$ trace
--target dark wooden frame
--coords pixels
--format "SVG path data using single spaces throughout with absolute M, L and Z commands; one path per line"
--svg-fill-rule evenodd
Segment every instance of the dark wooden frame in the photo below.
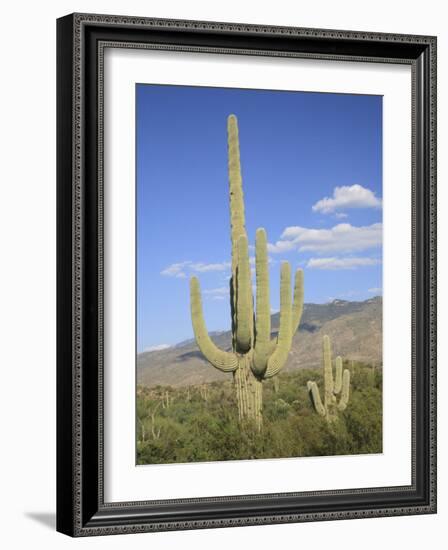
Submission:
M 432 513 L 436 511 L 436 137 L 436 38 L 432 37 L 190 21 L 182 21 L 85 14 L 73 14 L 57 20 L 57 199 L 58 269 L 57 472 L 57 530 L 72 536 L 80 536 L 292 522 Z M 412 68 L 413 132 L 412 163 L 413 218 L 412 231 L 412 331 L 412 434 L 412 482 L 411 486 L 300 493 L 290 493 L 158 501 L 128 502 L 113 504 L 104 502 L 102 472 L 102 298 L 102 199 L 102 56 L 104 47 L 140 47 L 225 53 L 409 64 Z

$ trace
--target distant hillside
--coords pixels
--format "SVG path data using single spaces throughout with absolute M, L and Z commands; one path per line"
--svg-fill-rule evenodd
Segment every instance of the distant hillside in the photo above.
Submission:
M 292 348 L 284 370 L 318 367 L 321 363 L 321 342 L 323 334 L 328 334 L 332 340 L 334 356 L 339 355 L 345 358 L 369 363 L 382 364 L 382 297 L 377 297 L 361 302 L 337 300 L 327 304 L 305 304 L 301 324 L 294 338 Z M 218 371 L 203 358 L 193 338 L 166 349 L 138 354 L 137 362 L 137 375 L 138 383 L 146 386 L 165 385 L 179 386 L 192 385 L 219 380 L 230 380 L 230 375 Z M 220 348 L 231 350 L 231 331 L 210 333 L 213 340 Z M 278 330 L 279 313 L 271 316 L 273 333 Z

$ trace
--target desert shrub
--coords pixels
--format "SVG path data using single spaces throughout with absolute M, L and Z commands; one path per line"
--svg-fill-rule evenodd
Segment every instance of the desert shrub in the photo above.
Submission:
M 310 402 L 306 386 L 307 380 L 312 379 L 322 388 L 323 384 L 321 369 L 304 369 L 280 374 L 278 392 L 274 391 L 273 382 L 264 383 L 263 402 L 263 429 L 260 433 L 252 425 L 242 429 L 239 422 L 232 381 L 207 384 L 207 399 L 200 394 L 199 386 L 190 388 L 188 400 L 185 388 L 163 387 L 149 388 L 139 387 L 137 393 L 137 463 L 141 464 L 287 457 L 324 456 L 347 454 L 377 453 L 382 451 L 382 372 L 380 368 L 373 369 L 367 365 L 347 363 L 353 375 L 350 400 L 346 410 L 330 423 L 315 413 Z M 171 397 L 169 407 L 162 407 L 162 397 L 168 389 Z M 152 414 L 154 410 L 155 434 L 155 438 L 152 433 Z

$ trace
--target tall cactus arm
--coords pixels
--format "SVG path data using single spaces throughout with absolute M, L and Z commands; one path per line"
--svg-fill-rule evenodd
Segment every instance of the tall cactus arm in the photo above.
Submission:
M 331 351 L 331 345 L 329 337 L 326 335 L 324 335 L 323 340 L 323 352 L 324 374 L 324 405 L 327 409 L 332 404 L 334 396 L 333 393 L 333 387 L 334 389 L 333 381 Z
M 193 328 L 196 341 L 200 350 L 207 360 L 216 368 L 224 372 L 234 372 L 238 367 L 238 360 L 235 354 L 221 350 L 217 347 L 211 339 L 206 329 L 202 308 L 202 304 L 199 281 L 196 277 L 192 277 L 190 281 L 190 292 L 191 314 Z
M 238 125 L 236 115 L 230 115 L 227 120 L 228 142 L 228 168 L 229 180 L 230 202 L 231 233 L 232 249 L 232 273 L 235 274 L 238 259 L 238 238 L 242 235 L 247 236 L 245 225 L 244 196 L 243 195 L 241 169 L 240 161 L 239 140 Z
M 228 152 L 228 163 L 230 210 L 231 232 L 232 256 L 232 274 L 230 282 L 231 286 L 231 304 L 232 326 L 232 339 L 234 351 L 237 347 L 235 330 L 237 322 L 237 309 L 236 305 L 237 285 L 237 278 L 236 274 L 238 259 L 238 239 L 242 234 L 247 236 L 245 225 L 244 199 L 242 185 L 239 144 L 238 123 L 235 115 L 230 115 L 227 120 Z
M 292 341 L 291 320 L 292 313 L 291 296 L 291 270 L 289 262 L 283 262 L 281 268 L 280 297 L 280 323 L 277 344 L 274 351 L 268 360 L 267 368 L 264 377 L 269 378 L 277 374 L 285 364 L 290 350 Z
M 336 396 L 337 395 L 341 392 L 342 386 L 342 357 L 338 356 L 335 361 L 335 379 L 333 392 Z
M 338 405 L 338 409 L 343 412 L 346 408 L 349 400 L 350 376 L 350 371 L 346 368 L 343 373 L 342 382 L 342 391 L 340 401 Z
M 304 279 L 303 270 L 300 269 L 296 271 L 295 279 L 294 298 L 292 309 L 291 328 L 292 326 L 292 336 L 293 338 L 300 324 L 301 319 L 303 311 L 304 295 Z M 277 336 L 271 339 L 269 347 L 269 354 L 273 352 L 277 343 Z
M 295 276 L 294 299 L 292 310 L 292 337 L 295 334 L 299 326 L 302 315 L 303 310 L 304 296 L 304 274 L 302 269 L 297 269 Z
M 312 381 L 308 381 L 307 386 L 311 401 L 317 413 L 322 416 L 326 416 L 326 411 L 323 405 L 320 397 L 319 390 L 316 383 Z
M 236 311 L 235 341 L 236 345 L 236 350 L 240 353 L 245 353 L 251 349 L 253 336 L 253 303 L 252 296 L 251 275 L 249 257 L 247 236 L 241 235 L 238 239 L 238 263 L 236 276 L 237 280 Z
M 267 367 L 267 361 L 274 348 L 271 345 L 271 318 L 269 288 L 269 272 L 268 263 L 267 240 L 266 232 L 263 228 L 259 228 L 256 233 L 256 325 L 255 323 L 256 330 L 254 352 L 252 368 L 255 375 L 262 375 Z

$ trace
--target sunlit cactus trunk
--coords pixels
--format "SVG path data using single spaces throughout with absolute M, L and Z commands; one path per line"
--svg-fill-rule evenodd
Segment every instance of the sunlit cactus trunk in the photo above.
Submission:
M 235 383 L 239 417 L 240 421 L 251 420 L 255 422 L 256 426 L 260 429 L 262 425 L 262 381 L 255 377 L 251 370 L 249 357 L 246 355 L 240 357 L 239 366 L 234 373 L 234 379 Z
M 262 380 L 274 377 L 285 365 L 292 343 L 292 339 L 300 323 L 303 307 L 303 270 L 298 270 L 295 276 L 294 301 L 291 294 L 291 269 L 288 262 L 283 262 L 281 268 L 280 297 L 280 323 L 277 337 L 273 339 L 271 335 L 271 319 L 267 238 L 265 230 L 261 228 L 256 231 L 255 253 L 256 281 L 256 315 L 254 309 L 248 240 L 245 224 L 245 217 L 241 170 L 238 127 L 235 115 L 230 115 L 227 122 L 228 142 L 228 161 L 232 257 L 230 287 L 230 297 L 232 332 L 232 352 L 227 352 L 219 349 L 211 339 L 206 329 L 203 313 L 199 281 L 193 276 L 190 282 L 191 315 L 195 337 L 199 348 L 207 360 L 216 368 L 224 372 L 233 372 L 239 418 L 242 424 L 254 424 L 260 430 L 262 426 Z

